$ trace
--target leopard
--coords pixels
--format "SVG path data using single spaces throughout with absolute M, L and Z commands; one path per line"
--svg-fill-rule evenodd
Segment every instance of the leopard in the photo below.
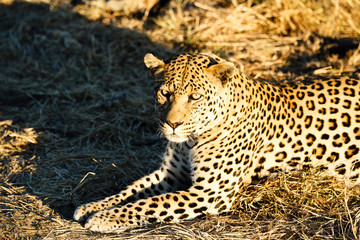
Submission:
M 343 76 L 277 83 L 247 77 L 231 62 L 210 53 L 191 53 L 181 54 L 168 60 L 162 60 L 149 53 L 144 56 L 144 62 L 154 80 L 155 109 L 162 134 L 168 141 L 162 164 L 159 169 L 133 183 L 117 194 L 98 201 L 79 206 L 74 213 L 74 220 L 82 222 L 86 221 L 84 225 L 89 230 L 102 233 L 117 232 L 154 223 L 174 223 L 192 219 L 206 215 L 217 215 L 231 210 L 241 188 L 261 179 L 268 179 L 281 174 L 289 174 L 311 168 L 320 168 L 323 172 L 352 186 L 360 183 L 360 81 L 358 75 Z

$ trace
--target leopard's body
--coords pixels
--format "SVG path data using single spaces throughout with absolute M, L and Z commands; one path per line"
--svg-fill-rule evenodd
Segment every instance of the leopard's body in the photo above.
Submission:
M 79 207 L 74 214 L 74 219 L 79 221 L 87 219 L 85 226 L 93 231 L 108 232 L 115 231 L 156 221 L 175 221 L 190 219 L 205 213 L 216 214 L 230 209 L 240 187 L 260 178 L 276 175 L 280 172 L 290 172 L 310 166 L 315 167 L 321 166 L 329 174 L 353 184 L 358 184 L 360 180 L 360 82 L 358 78 L 345 77 L 307 82 L 296 82 L 285 85 L 274 85 L 260 81 L 251 80 L 237 70 L 233 64 L 210 54 L 183 54 L 165 63 L 148 53 L 145 57 L 145 63 L 156 79 L 157 109 L 163 133 L 169 141 L 162 165 L 159 170 L 135 182 L 118 194 L 97 202 L 90 203 Z

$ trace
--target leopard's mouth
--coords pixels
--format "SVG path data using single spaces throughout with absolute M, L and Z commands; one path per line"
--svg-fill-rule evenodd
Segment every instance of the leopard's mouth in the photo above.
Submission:
M 163 125 L 161 129 L 163 134 L 169 141 L 174 142 L 181 143 L 189 140 L 191 135 L 191 132 L 187 131 L 184 130 L 180 127 L 174 129 L 166 125 L 165 126 Z

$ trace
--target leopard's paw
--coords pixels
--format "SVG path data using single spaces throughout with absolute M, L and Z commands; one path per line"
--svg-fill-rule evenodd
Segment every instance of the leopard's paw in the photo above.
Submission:
M 75 221 L 82 222 L 86 220 L 91 214 L 97 211 L 95 207 L 90 203 L 89 204 L 85 204 L 80 206 L 76 209 L 74 213 L 73 218 Z
M 95 232 L 108 233 L 117 232 L 121 232 L 127 229 L 121 222 L 112 216 L 111 218 L 110 215 L 109 210 L 104 210 L 96 213 L 88 218 L 85 224 L 85 228 Z

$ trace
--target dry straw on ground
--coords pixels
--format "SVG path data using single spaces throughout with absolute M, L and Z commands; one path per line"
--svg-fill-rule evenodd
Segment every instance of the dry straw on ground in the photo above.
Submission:
M 315 169 L 296 177 L 281 176 L 273 181 L 249 187 L 241 191 L 233 212 L 222 216 L 208 216 L 181 224 L 159 225 L 130 230 L 122 235 L 102 235 L 89 232 L 70 219 L 76 206 L 117 192 L 132 181 L 152 171 L 159 165 L 165 142 L 158 137 L 153 112 L 152 81 L 145 69 L 142 60 L 145 53 L 152 52 L 163 58 L 185 51 L 211 51 L 234 62 L 248 75 L 273 81 L 311 78 L 321 76 L 360 75 L 354 71 L 360 67 L 359 45 L 360 41 L 360 2 L 353 0 L 263 0 L 171 1 L 160 9 L 157 15 L 151 15 L 145 21 L 142 14 L 106 10 L 89 5 L 72 5 L 70 0 L 34 0 L 22 1 L 0 0 L 0 204 L 0 239 L 261 239 L 354 239 L 358 237 L 356 214 L 360 205 L 358 188 L 345 189 L 343 183 L 322 177 Z

